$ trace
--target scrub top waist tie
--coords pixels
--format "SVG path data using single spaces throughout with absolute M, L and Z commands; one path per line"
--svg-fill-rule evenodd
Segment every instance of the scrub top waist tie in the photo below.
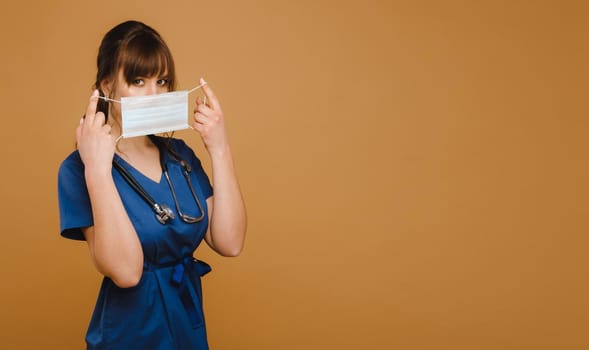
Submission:
M 200 283 L 200 278 L 212 270 L 208 264 L 191 256 L 187 256 L 177 261 L 163 264 L 155 264 L 144 261 L 144 271 L 157 272 L 162 269 L 171 268 L 172 272 L 169 282 L 176 290 L 179 298 L 185 310 L 193 328 L 198 328 L 202 326 L 204 322 L 202 315 L 202 289 Z M 197 283 L 197 289 L 190 281 L 190 275 L 196 275 L 195 283 Z

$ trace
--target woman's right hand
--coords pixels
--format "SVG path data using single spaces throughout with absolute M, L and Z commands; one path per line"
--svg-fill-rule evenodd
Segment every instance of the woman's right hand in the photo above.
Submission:
M 105 123 L 105 117 L 104 113 L 96 111 L 99 93 L 95 90 L 90 98 L 86 114 L 80 121 L 80 125 L 76 128 L 76 137 L 78 150 L 81 158 L 87 171 L 89 171 L 94 174 L 110 174 L 115 150 L 116 139 L 114 135 L 111 135 L 111 126 Z

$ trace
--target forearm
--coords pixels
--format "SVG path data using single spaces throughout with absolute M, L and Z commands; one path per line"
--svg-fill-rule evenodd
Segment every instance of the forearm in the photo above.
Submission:
M 93 212 L 94 225 L 89 242 L 94 262 L 98 270 L 106 276 L 110 277 L 118 286 L 128 287 L 136 284 L 141 277 L 143 266 L 143 254 L 139 239 L 123 205 L 111 175 L 107 174 L 101 176 L 86 173 L 86 179 Z
M 210 240 L 215 250 L 221 254 L 227 256 L 237 256 L 242 250 L 244 243 L 247 224 L 247 220 L 245 207 L 235 172 L 232 156 L 230 149 L 227 146 L 224 150 L 211 154 L 213 182 L 214 186 L 213 209 L 210 226 Z

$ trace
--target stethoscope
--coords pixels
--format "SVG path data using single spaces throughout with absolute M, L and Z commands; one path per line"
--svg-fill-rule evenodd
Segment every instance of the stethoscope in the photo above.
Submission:
M 195 192 L 190 177 L 191 168 L 189 164 L 180 157 L 169 145 L 165 145 L 158 139 L 152 135 L 149 136 L 153 143 L 158 147 L 160 155 L 160 163 L 163 174 L 170 188 L 177 211 L 182 221 L 191 224 L 199 222 L 203 220 L 205 214 L 202 205 Z M 175 161 L 179 162 L 183 169 L 183 173 L 196 204 L 199 210 L 200 215 L 196 217 L 185 214 L 181 211 L 179 203 L 177 198 L 175 189 L 170 179 L 168 172 L 168 168 L 164 158 L 166 151 Z M 124 179 L 143 199 L 154 211 L 156 218 L 162 225 L 175 218 L 173 211 L 166 205 L 157 203 L 138 182 L 118 161 L 117 159 L 113 158 L 113 166 L 121 175 Z

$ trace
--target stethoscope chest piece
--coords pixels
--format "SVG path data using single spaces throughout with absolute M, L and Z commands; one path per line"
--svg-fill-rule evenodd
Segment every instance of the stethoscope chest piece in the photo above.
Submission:
M 157 220 L 162 224 L 166 224 L 168 220 L 172 220 L 176 217 L 175 216 L 172 210 L 167 206 L 163 204 L 159 204 L 155 203 L 154 206 L 155 215 Z

